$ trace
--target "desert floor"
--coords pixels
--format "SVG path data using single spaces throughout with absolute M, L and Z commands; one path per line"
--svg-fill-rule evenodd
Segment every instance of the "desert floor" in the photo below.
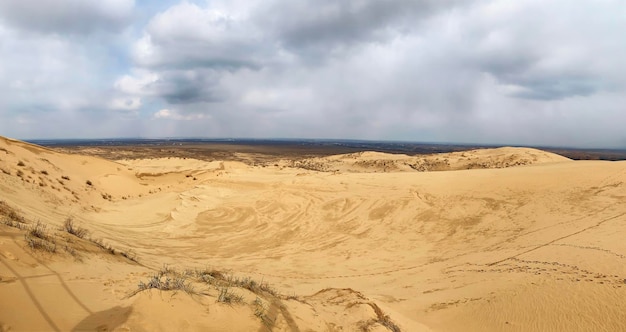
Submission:
M 626 162 L 578 161 L 530 148 L 500 148 L 418 156 L 364 152 L 327 156 L 290 157 L 246 151 L 205 160 L 168 153 L 117 154 L 115 160 L 62 152 L 0 137 L 0 331 L 400 331 L 626 331 Z

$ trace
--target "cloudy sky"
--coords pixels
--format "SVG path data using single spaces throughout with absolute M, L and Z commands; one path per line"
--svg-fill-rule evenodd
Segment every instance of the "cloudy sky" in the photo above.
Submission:
M 18 138 L 179 137 L 329 138 L 626 148 L 626 6 L 619 0 L 287 0 L 150 1 L 146 0 L 0 0 L 0 135 Z

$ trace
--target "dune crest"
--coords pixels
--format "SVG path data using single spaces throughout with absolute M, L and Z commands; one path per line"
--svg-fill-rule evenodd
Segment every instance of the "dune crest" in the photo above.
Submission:
M 506 168 L 511 167 L 572 161 L 570 159 L 556 154 L 530 148 L 521 148 L 505 147 L 501 148 L 474 150 L 461 152 L 446 153 L 418 156 L 410 156 L 403 154 L 393 154 L 368 151 L 327 157 L 310 158 L 296 161 L 286 161 L 284 165 L 319 171 L 362 172 L 403 172 L 420 171 L 418 172 L 476 169 Z
M 0 330 L 98 330 L 121 331 L 135 330 L 332 331 L 552 331 L 626 330 L 626 284 L 624 235 L 626 224 L 626 162 L 576 161 L 534 149 L 502 148 L 423 156 L 396 155 L 368 152 L 249 165 L 228 160 L 204 161 L 180 158 L 110 160 L 64 153 L 0 137 Z

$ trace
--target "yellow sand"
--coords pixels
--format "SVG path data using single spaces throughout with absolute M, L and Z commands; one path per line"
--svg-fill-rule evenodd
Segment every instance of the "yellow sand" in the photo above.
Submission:
M 625 331 L 626 323 L 626 162 L 575 161 L 542 151 L 522 148 L 504 148 L 418 157 L 369 152 L 296 161 L 284 160 L 271 167 L 251 166 L 231 161 L 206 162 L 188 159 L 127 160 L 117 163 L 92 157 L 62 154 L 26 143 L 0 138 L 0 211 L 1 221 L 11 208 L 24 218 L 26 230 L 0 224 L 0 330 L 23 331 L 45 330 L 166 331 L 388 331 L 396 327 L 403 331 Z M 279 296 L 233 286 L 228 289 L 242 297 L 242 303 L 220 303 L 218 287 L 194 281 L 195 296 L 181 291 L 147 290 L 131 294 L 165 265 L 177 269 L 214 270 L 273 286 Z M 25 234 L 38 221 L 48 226 L 47 231 L 56 243 L 56 253 L 28 247 Z M 68 216 L 91 233 L 82 240 L 60 229 Z M 98 241 L 116 250 L 114 256 L 89 239 Z M 138 264 L 118 253 L 136 253 Z M 257 308 L 271 323 L 263 323 Z

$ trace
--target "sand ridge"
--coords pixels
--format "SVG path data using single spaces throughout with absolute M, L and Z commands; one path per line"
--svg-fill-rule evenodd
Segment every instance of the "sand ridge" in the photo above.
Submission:
M 179 158 L 108 160 L 86 156 L 65 154 L 12 140 L 0 139 L 0 201 L 0 299 L 0 327 L 15 330 L 145 330 L 332 331 L 336 330 L 377 331 L 550 331 L 625 330 L 626 248 L 620 235 L 626 228 L 626 162 L 576 161 L 538 150 L 522 148 L 505 148 L 423 156 L 394 155 L 371 152 L 308 159 L 299 163 L 288 160 L 254 166 L 226 160 L 211 162 Z M 28 247 L 29 230 L 38 221 L 48 225 L 47 232 L 57 248 L 54 253 Z M 62 226 L 69 216 L 90 233 L 83 239 L 70 234 Z M 176 281 L 182 282 L 174 290 L 138 289 L 143 285 L 171 286 Z M 225 303 L 228 293 L 241 298 L 239 303 Z
M 410 156 L 403 154 L 393 154 L 367 151 L 326 157 L 309 158 L 302 160 L 293 161 L 289 160 L 283 161 L 283 165 L 321 171 L 360 172 L 370 173 L 375 172 L 448 171 L 455 170 L 501 168 L 529 165 L 564 162 L 572 160 L 565 157 L 531 148 L 521 148 L 506 147 L 492 149 L 472 150 L 468 151 L 415 156 Z

